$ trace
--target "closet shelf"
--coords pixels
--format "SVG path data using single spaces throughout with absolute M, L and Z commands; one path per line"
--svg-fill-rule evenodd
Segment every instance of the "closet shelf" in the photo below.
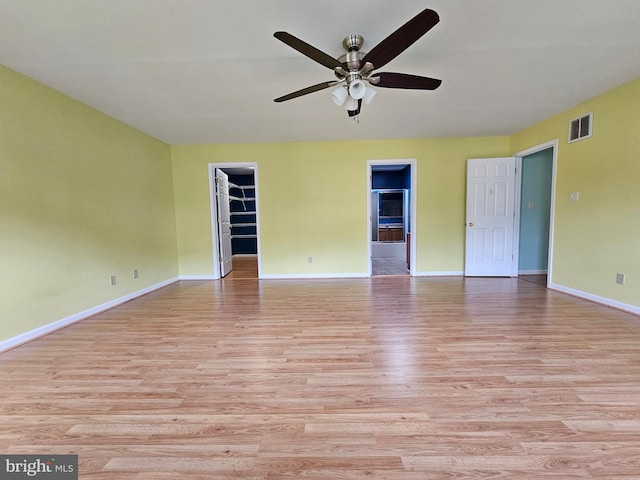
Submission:
M 229 187 L 231 188 L 235 188 L 243 190 L 250 189 L 255 189 L 255 185 L 239 185 L 229 182 Z
M 231 228 L 240 227 L 255 227 L 258 225 L 255 223 L 232 223 L 231 226 Z
M 246 234 L 244 235 L 232 235 L 231 237 L 232 239 L 237 238 L 257 238 L 257 234 Z

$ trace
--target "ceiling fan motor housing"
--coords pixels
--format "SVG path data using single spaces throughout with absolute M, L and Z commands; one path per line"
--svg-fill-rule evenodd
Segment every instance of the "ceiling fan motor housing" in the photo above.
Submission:
M 362 36 L 358 34 L 351 34 L 343 39 L 342 45 L 347 52 L 355 51 L 359 51 L 362 47 L 364 43 L 364 40 Z
M 360 50 L 364 43 L 364 39 L 361 35 L 353 34 L 348 36 L 344 39 L 342 44 L 347 53 L 338 58 L 338 61 L 344 65 L 347 72 L 353 73 L 359 71 L 361 64 L 366 52 L 361 52 Z M 341 75 L 337 73 L 338 78 L 344 79 L 347 75 Z

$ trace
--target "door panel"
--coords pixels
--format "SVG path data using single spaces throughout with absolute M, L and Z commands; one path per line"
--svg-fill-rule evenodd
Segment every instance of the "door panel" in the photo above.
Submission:
M 467 173 L 467 210 L 466 233 L 465 276 L 512 276 L 515 196 L 515 157 L 508 158 L 476 159 L 468 160 Z
M 231 231 L 228 176 L 220 169 L 215 168 L 215 176 L 216 188 L 218 233 L 219 239 L 220 276 L 224 278 L 232 269 L 232 252 Z

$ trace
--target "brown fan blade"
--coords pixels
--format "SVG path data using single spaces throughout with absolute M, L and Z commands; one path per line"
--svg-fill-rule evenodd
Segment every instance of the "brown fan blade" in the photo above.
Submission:
M 278 98 L 274 99 L 274 101 L 279 103 L 299 97 L 308 94 L 328 88 L 336 85 L 341 82 L 331 81 L 329 82 L 325 82 L 318 84 L 299 90 Z
M 381 72 L 376 74 L 369 79 L 370 83 L 377 87 L 389 88 L 406 89 L 433 90 L 437 89 L 441 85 L 442 80 L 414 75 L 399 73 Z
M 361 63 L 371 62 L 376 69 L 381 68 L 400 54 L 414 43 L 439 22 L 439 15 L 434 11 L 429 9 L 425 9 L 394 32 L 376 46 L 364 56 Z
M 280 31 L 274 33 L 274 37 L 311 59 L 330 69 L 342 68 L 343 66 L 338 60 L 299 39 L 296 37 L 286 32 Z

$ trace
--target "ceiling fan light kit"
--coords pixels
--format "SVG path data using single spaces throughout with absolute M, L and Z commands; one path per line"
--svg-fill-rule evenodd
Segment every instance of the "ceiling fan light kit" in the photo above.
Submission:
M 352 81 L 349 85 L 349 95 L 353 98 L 357 100 L 364 98 L 367 88 L 363 81 L 358 79 Z
M 369 105 L 377 94 L 377 90 L 373 88 L 374 87 L 370 85 L 366 87 L 366 92 L 363 98 L 365 104 Z
M 345 104 L 346 100 L 349 95 L 347 88 L 343 86 L 340 86 L 334 90 L 331 95 L 331 97 L 334 102 L 337 106 L 342 106 Z
M 439 22 L 439 15 L 433 10 L 425 9 L 386 38 L 367 53 L 360 51 L 365 42 L 361 35 L 353 34 L 346 36 L 342 44 L 347 53 L 336 59 L 286 32 L 281 31 L 274 33 L 274 37 L 320 64 L 333 70 L 337 80 L 324 82 L 275 99 L 274 102 L 282 102 L 331 87 L 339 86 L 331 92 L 331 98 L 336 105 L 345 107 L 349 116 L 356 121 L 361 109 L 362 103 L 370 104 L 377 92 L 372 85 L 384 88 L 427 90 L 434 90 L 440 86 L 441 80 L 409 74 L 387 72 L 373 73 L 373 71 L 384 66 L 414 43 Z
M 348 97 L 344 105 L 347 111 L 349 112 L 353 112 L 357 111 L 359 107 L 359 103 L 358 100 L 352 97 Z

